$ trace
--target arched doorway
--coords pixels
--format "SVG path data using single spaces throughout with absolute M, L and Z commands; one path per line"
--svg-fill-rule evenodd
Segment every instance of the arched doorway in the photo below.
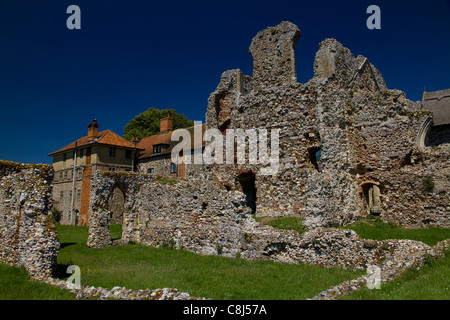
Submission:
M 251 208 L 253 214 L 254 213 L 256 212 L 256 192 L 255 175 L 253 172 L 249 171 L 241 174 L 237 177 L 237 179 L 242 188 L 242 192 L 246 195 L 246 205 Z
M 367 182 L 368 183 L 364 183 L 361 187 L 366 201 L 367 208 L 369 213 L 375 215 L 380 215 L 382 210 L 381 207 L 381 191 L 379 186 L 375 183 Z

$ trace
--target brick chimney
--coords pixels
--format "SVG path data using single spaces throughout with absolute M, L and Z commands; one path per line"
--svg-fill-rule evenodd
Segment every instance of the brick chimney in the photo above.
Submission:
M 92 120 L 91 124 L 88 125 L 88 140 L 91 141 L 97 138 L 98 132 L 98 128 L 99 126 L 95 118 L 94 120 Z
M 160 133 L 166 133 L 172 131 L 173 127 L 173 118 L 170 117 L 170 112 L 169 112 L 167 117 L 160 120 Z

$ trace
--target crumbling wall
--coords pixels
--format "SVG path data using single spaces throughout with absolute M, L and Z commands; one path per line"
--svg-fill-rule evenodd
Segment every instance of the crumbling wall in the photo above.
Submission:
M 225 254 L 234 255 L 243 236 L 242 231 L 242 223 L 251 212 L 245 205 L 245 196 L 239 192 L 228 192 L 224 187 L 212 182 L 202 181 L 178 181 L 154 178 L 154 176 L 119 172 L 97 172 L 93 180 L 91 192 L 91 201 L 90 224 L 88 246 L 93 247 L 103 247 L 112 244 L 108 228 L 109 216 L 109 200 L 112 190 L 118 187 L 125 193 L 125 206 L 123 216 L 123 225 L 120 243 L 127 243 L 132 242 L 155 246 L 166 245 L 185 248 L 194 252 L 214 254 L 219 250 Z
M 254 62 L 253 77 L 244 75 L 237 69 L 224 72 L 216 89 L 209 97 L 206 115 L 206 127 L 220 130 L 225 134 L 227 129 L 279 129 L 280 166 L 276 174 L 267 176 L 259 174 L 262 164 L 245 164 L 211 165 L 211 171 L 215 180 L 233 190 L 241 190 L 238 177 L 245 172 L 255 174 L 256 216 L 290 216 L 307 218 L 304 224 L 309 229 L 327 226 L 348 224 L 369 213 L 380 214 L 384 220 L 392 220 L 403 225 L 410 225 L 421 216 L 433 215 L 434 225 L 447 226 L 450 212 L 444 202 L 448 195 L 450 184 L 447 179 L 448 161 L 438 164 L 443 158 L 436 155 L 428 156 L 428 164 L 411 163 L 410 155 L 418 151 L 418 135 L 431 113 L 422 109 L 421 104 L 407 99 L 401 90 L 389 90 L 379 70 L 363 56 L 356 57 L 336 39 L 327 39 L 321 42 L 314 63 L 314 77 L 303 85 L 296 81 L 294 51 L 300 32 L 294 24 L 284 21 L 280 25 L 263 30 L 253 38 L 250 49 Z M 428 197 L 419 195 L 416 186 L 428 172 L 436 176 L 439 186 L 438 204 L 434 213 Z M 379 192 L 376 197 L 379 208 L 369 208 L 367 190 L 374 184 Z M 320 159 L 315 159 L 315 154 L 320 150 Z M 448 159 L 448 152 L 442 156 Z M 442 164 L 444 170 L 437 170 Z
M 115 244 L 128 243 L 132 242 L 153 246 L 169 246 L 175 248 L 183 248 L 200 254 L 219 255 L 249 259 L 262 259 L 285 263 L 307 263 L 327 267 L 331 266 L 364 271 L 368 265 L 376 265 L 381 267 L 387 279 L 391 279 L 409 268 L 422 266 L 426 256 L 437 256 L 443 253 L 420 242 L 409 240 L 392 240 L 378 241 L 361 239 L 354 231 L 329 228 L 320 228 L 301 234 L 295 231 L 277 229 L 261 224 L 254 219 L 249 207 L 246 207 L 244 194 L 238 191 L 228 191 L 222 186 L 212 182 L 195 182 L 181 181 L 176 183 L 166 180 L 157 181 L 154 177 L 131 173 L 109 172 L 97 172 L 93 185 L 93 210 L 90 217 L 91 224 L 88 243 L 89 247 L 102 247 L 113 244 L 110 238 L 108 228 L 108 196 L 118 185 L 126 192 L 126 206 L 122 236 Z
M 52 271 L 56 264 L 56 260 L 60 244 L 58 238 L 49 209 L 51 196 L 49 183 L 53 174 L 52 167 L 48 165 L 27 165 L 6 161 L 0 161 L 0 262 L 11 265 L 24 266 L 32 278 L 45 278 L 51 276 Z

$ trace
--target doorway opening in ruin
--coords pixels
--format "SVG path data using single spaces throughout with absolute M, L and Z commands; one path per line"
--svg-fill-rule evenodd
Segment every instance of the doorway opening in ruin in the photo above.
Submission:
M 255 175 L 253 172 L 249 171 L 241 174 L 238 176 L 238 180 L 242 188 L 243 193 L 246 195 L 246 205 L 251 208 L 253 215 L 256 211 L 256 192 Z
M 381 192 L 380 188 L 377 184 L 371 183 L 366 183 L 361 186 L 366 202 L 366 205 L 369 213 L 375 215 L 380 215 L 381 213 Z
M 311 163 L 316 169 L 316 170 L 320 172 L 321 167 L 320 166 L 321 148 L 317 146 L 309 148 L 308 149 L 308 157 Z
M 117 234 L 119 229 L 122 228 L 119 226 L 115 226 L 111 227 L 111 225 L 122 225 L 123 223 L 123 217 L 125 201 L 125 195 L 123 191 L 119 187 L 115 187 L 110 193 L 110 197 L 108 201 L 109 213 L 109 219 L 110 231 L 112 240 L 120 239 L 121 235 Z

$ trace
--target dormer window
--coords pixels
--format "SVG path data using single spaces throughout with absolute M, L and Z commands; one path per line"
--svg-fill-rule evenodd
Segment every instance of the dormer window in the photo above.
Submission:
M 161 153 L 162 149 L 161 145 L 154 145 L 153 148 L 153 154 L 156 154 Z

